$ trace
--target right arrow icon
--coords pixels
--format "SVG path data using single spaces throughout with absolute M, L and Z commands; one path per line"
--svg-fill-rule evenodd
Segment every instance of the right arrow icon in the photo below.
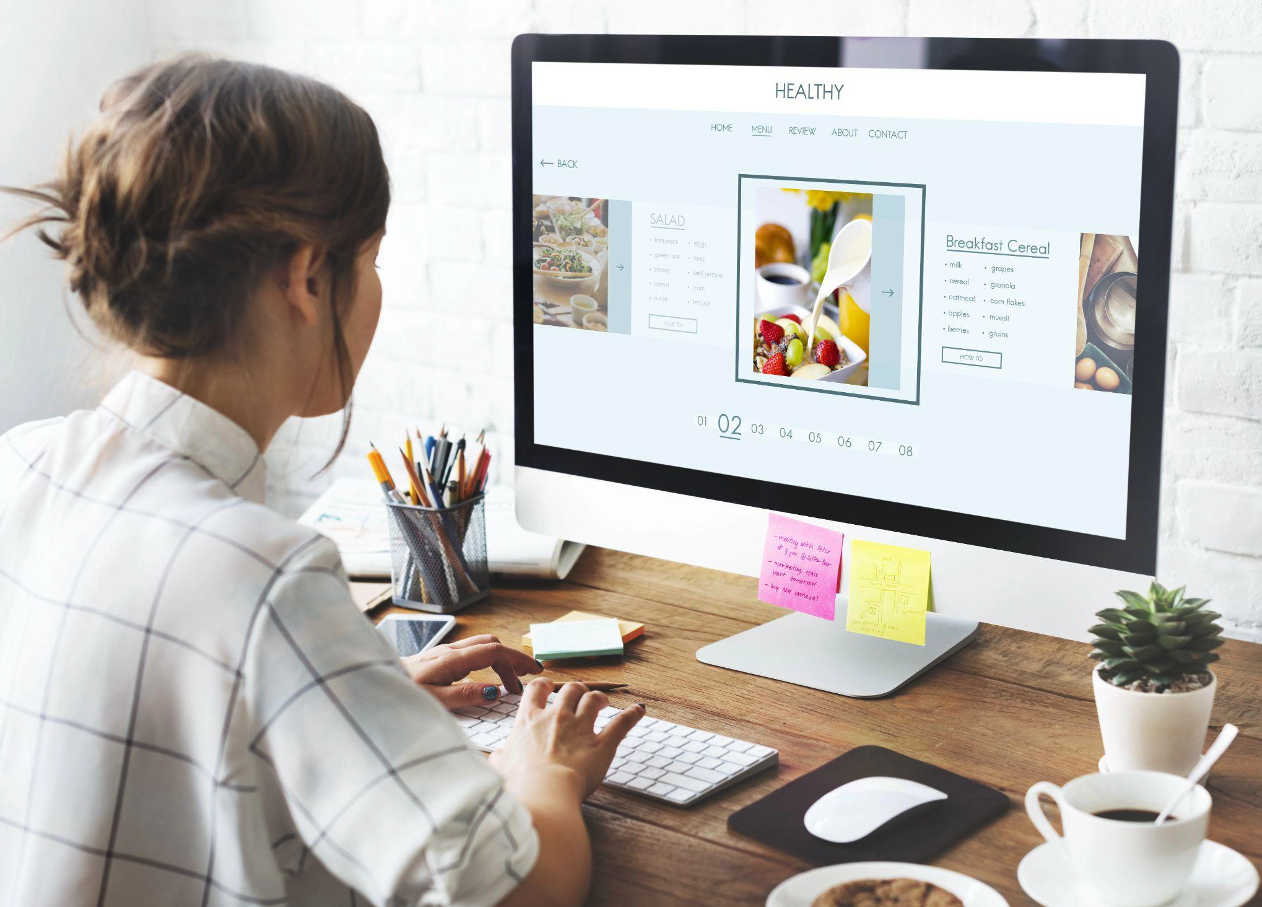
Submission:
M 894 293 L 895 292 L 891 289 L 887 289 L 880 291 L 884 294 L 891 297 Z

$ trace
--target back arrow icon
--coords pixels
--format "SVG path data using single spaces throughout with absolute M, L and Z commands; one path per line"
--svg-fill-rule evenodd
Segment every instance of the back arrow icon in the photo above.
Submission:
M 892 296 L 894 292 L 892 289 L 888 289 L 880 291 L 884 294 L 888 296 Z
M 540 161 L 540 165 L 543 166 L 548 166 L 553 165 L 554 162 L 548 161 L 541 159 Z

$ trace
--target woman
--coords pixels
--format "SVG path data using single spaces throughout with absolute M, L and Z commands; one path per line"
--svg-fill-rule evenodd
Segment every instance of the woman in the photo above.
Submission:
M 644 712 L 638 705 L 594 732 L 605 696 L 569 685 L 549 704 L 550 682 L 538 678 L 525 687 L 517 727 L 490 762 L 471 749 L 446 709 L 497 697 L 498 687 L 456 683 L 472 670 L 492 666 L 512 693 L 540 665 L 487 635 L 444 646 L 402 664 L 353 605 L 334 545 L 261 506 L 265 483 L 261 453 L 285 419 L 343 410 L 377 325 L 382 293 L 374 266 L 389 203 L 388 177 L 373 122 L 363 110 L 326 85 L 265 67 L 187 56 L 140 72 L 110 87 L 93 124 L 51 185 L 23 193 L 47 206 L 29 222 L 69 268 L 70 284 L 99 330 L 136 351 L 139 365 L 93 410 L 15 428 L 0 439 L 0 902 L 18 905 L 271 904 L 578 904 L 586 894 L 592 858 L 579 804 L 600 782 L 621 739 Z

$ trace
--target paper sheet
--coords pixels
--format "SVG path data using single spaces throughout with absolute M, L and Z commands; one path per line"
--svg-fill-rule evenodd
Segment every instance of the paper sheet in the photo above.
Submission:
M 770 513 L 757 598 L 765 602 L 831 620 L 835 619 L 836 596 L 845 536 L 841 533 L 774 513 Z
M 930 592 L 930 553 L 926 551 L 852 539 L 850 550 L 849 593 L 846 628 L 850 631 L 923 646 L 925 642 L 926 613 Z
M 531 625 L 530 630 L 533 642 L 534 657 L 541 661 L 575 657 L 622 654 L 624 650 L 618 621 L 611 618 L 581 621 L 560 621 Z

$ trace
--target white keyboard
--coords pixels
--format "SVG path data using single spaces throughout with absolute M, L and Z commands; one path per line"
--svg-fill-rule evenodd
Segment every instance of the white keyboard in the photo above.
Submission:
M 603 783 L 607 785 L 675 805 L 689 805 L 778 763 L 778 753 L 775 749 L 645 716 L 631 730 L 620 746 Z M 486 707 L 459 708 L 454 714 L 474 745 L 487 753 L 502 746 L 514 723 L 520 696 L 502 691 L 500 700 Z M 620 710 L 609 705 L 599 713 L 594 726 L 600 731 Z

